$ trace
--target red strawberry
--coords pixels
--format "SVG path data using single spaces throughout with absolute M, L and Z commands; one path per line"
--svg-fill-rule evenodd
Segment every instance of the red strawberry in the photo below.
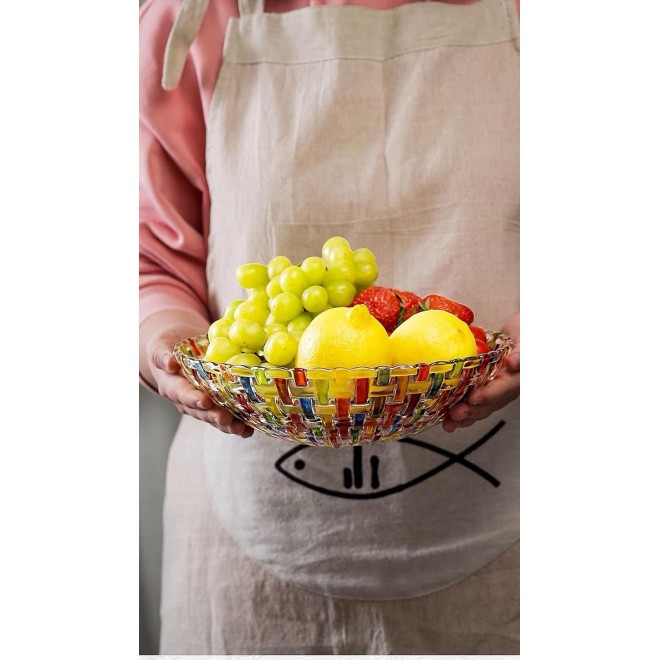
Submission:
M 424 309 L 434 309 L 443 310 L 453 314 L 466 323 L 470 325 L 474 319 L 474 314 L 470 308 L 463 304 L 442 296 L 435 294 L 428 294 L 423 300 Z
M 484 329 L 478 326 L 469 325 L 470 329 L 475 339 L 477 347 L 477 354 L 489 352 L 489 346 L 488 348 L 486 333 Z
M 422 301 L 421 297 L 414 293 L 406 291 L 402 291 L 396 290 L 395 293 L 399 299 L 401 304 L 401 308 L 397 324 L 397 327 L 399 325 L 416 313 L 421 311 L 420 304 Z
M 372 315 L 385 327 L 389 335 L 404 321 L 420 310 L 421 297 L 411 292 L 398 290 L 390 287 L 370 286 L 358 294 L 354 299 L 350 306 L 361 304 L 366 305 Z
M 352 307 L 362 303 L 368 308 L 370 313 L 381 323 L 390 335 L 398 325 L 398 321 L 401 310 L 401 302 L 397 297 L 396 290 L 388 287 L 370 286 L 365 289 L 354 298 L 350 306 Z

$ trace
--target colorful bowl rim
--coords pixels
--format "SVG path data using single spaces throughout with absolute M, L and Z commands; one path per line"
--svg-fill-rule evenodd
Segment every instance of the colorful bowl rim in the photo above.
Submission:
M 249 366 L 215 362 L 199 357 L 190 356 L 183 352 L 182 347 L 191 341 L 208 340 L 207 335 L 199 335 L 186 338 L 175 345 L 172 352 L 176 359 L 178 354 L 187 359 L 203 365 L 211 365 L 215 368 L 224 367 L 230 370 L 237 367 L 242 370 L 247 370 L 256 372 L 276 370 L 293 373 L 295 371 L 299 373 L 315 372 L 336 373 L 348 373 L 355 372 L 409 369 L 419 370 L 422 366 L 432 367 L 456 364 L 490 355 L 500 355 L 512 349 L 515 344 L 514 338 L 502 333 L 495 333 L 495 339 L 500 345 L 485 353 L 449 360 L 426 363 L 373 366 L 337 367 L 329 368 L 317 367 L 310 369 L 299 367 L 293 367 L 279 366 L 270 364 Z

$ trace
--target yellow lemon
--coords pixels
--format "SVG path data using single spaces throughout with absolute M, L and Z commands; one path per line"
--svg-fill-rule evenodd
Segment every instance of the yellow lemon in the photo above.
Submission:
M 405 364 L 428 363 L 439 361 L 444 361 L 476 355 L 477 351 L 475 339 L 468 325 L 451 313 L 440 310 L 428 310 L 413 315 L 394 330 L 390 337 L 393 353 L 394 364 Z
M 353 308 L 339 307 L 326 310 L 314 318 L 301 335 L 296 358 L 296 366 L 304 369 L 327 368 L 349 368 L 362 366 L 367 367 L 387 366 L 392 364 L 391 342 L 384 328 L 370 313 L 366 305 L 357 305 Z

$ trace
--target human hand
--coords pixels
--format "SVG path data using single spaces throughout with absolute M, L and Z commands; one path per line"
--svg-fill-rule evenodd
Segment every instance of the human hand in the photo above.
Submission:
M 193 386 L 182 373 L 180 368 L 172 353 L 173 346 L 183 339 L 205 333 L 208 328 L 208 324 L 195 315 L 174 310 L 168 310 L 152 316 L 143 323 L 140 329 L 140 371 L 144 379 L 152 385 L 162 397 L 172 402 L 180 413 L 189 415 L 214 426 L 223 432 L 247 438 L 253 434 L 254 430 L 232 415 L 229 411 L 216 405 L 207 394 Z
M 476 388 L 469 393 L 465 400 L 454 406 L 443 422 L 443 429 L 447 432 L 452 432 L 459 428 L 471 426 L 474 422 L 485 418 L 519 397 L 520 391 L 520 315 L 518 313 L 508 319 L 502 328 L 502 333 L 511 336 L 515 342 L 512 352 L 508 355 L 503 367 L 492 381 L 484 386 Z

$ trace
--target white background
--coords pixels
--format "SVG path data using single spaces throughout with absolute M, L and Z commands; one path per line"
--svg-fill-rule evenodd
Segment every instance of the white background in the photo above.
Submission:
M 654 313 L 658 298 L 659 134 L 657 2 L 611 3 L 585 0 L 579 3 L 522 3 L 522 271 L 523 277 L 522 578 L 521 657 L 529 659 L 646 657 L 657 646 L 659 454 L 658 340 Z M 124 658 L 138 656 L 138 399 L 136 387 L 137 341 L 137 8 L 132 3 L 24 2 L 3 7 L 2 92 L 0 129 L 2 248 L 2 456 L 0 461 L 2 650 L 7 657 Z

